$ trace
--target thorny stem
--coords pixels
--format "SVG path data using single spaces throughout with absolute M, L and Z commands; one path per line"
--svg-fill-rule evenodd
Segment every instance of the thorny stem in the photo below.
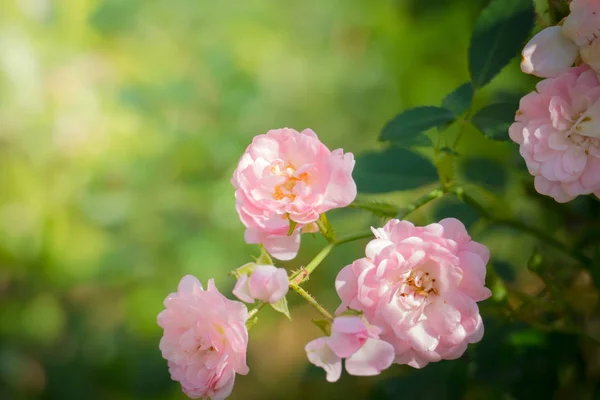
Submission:
M 255 317 L 255 316 L 267 303 L 262 302 L 258 302 L 258 303 L 253 309 L 249 311 L 247 319 L 247 321 L 253 320 L 251 319 Z
M 333 322 L 333 316 L 322 306 L 306 291 L 302 288 L 296 284 L 290 283 L 289 287 L 308 302 L 311 305 L 322 315 L 329 320 Z

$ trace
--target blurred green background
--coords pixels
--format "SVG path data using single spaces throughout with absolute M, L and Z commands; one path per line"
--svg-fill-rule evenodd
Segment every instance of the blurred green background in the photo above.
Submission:
M 203 282 L 212 277 L 227 296 L 235 283 L 227 272 L 249 261 L 258 249 L 245 244 L 229 179 L 243 151 L 254 136 L 276 127 L 313 128 L 330 149 L 341 147 L 355 154 L 377 146 L 376 137 L 384 123 L 405 107 L 439 103 L 448 92 L 468 80 L 466 57 L 471 28 L 486 0 L 309 0 L 298 2 L 279 0 L 4 0 L 0 2 L 0 399 L 184 399 L 178 384 L 172 381 L 157 346 L 162 333 L 155 321 L 163 300 L 184 274 L 193 274 Z M 239 377 L 231 399 L 396 399 L 442 399 L 599 398 L 600 348 L 575 334 L 554 333 L 502 314 L 513 292 L 536 294 L 544 287 L 540 279 L 525 270 L 536 241 L 509 231 L 483 229 L 471 211 L 447 198 L 411 216 L 412 221 L 426 223 L 453 215 L 472 225 L 475 238 L 492 247 L 493 261 L 488 280 L 495 295 L 482 306 L 487 335 L 460 360 L 438 363 L 419 371 L 397 365 L 378 378 L 357 378 L 345 376 L 336 384 L 327 384 L 322 371 L 308 365 L 303 345 L 321 334 L 309 321 L 316 313 L 291 294 L 292 323 L 266 309 L 251 332 L 248 376 Z M 578 218 L 586 220 L 600 216 L 597 205 L 585 198 L 559 208 L 552 218 L 546 212 L 559 206 L 531 193 L 531 178 L 522 172 L 514 145 L 493 143 L 475 132 L 468 132 L 461 149 L 485 173 L 470 177 L 499 193 L 497 205 L 526 213 L 530 220 L 567 239 Z M 305 286 L 332 310 L 338 305 L 332 282 L 340 268 L 363 254 L 365 241 L 338 248 Z M 517 59 L 477 98 L 480 104 L 497 97 L 515 98 L 533 88 L 534 81 L 520 73 Z M 589 276 L 570 272 L 566 278 L 579 305 L 577 318 L 586 329 L 598 330 L 597 293 L 589 285 Z M 382 221 L 357 209 L 330 213 L 337 231 L 350 233 Z M 292 269 L 306 264 L 325 242 L 305 235 L 299 258 L 280 265 Z M 564 266 L 573 261 L 546 251 L 548 263 Z M 401 203 L 417 198 L 417 191 L 393 197 Z

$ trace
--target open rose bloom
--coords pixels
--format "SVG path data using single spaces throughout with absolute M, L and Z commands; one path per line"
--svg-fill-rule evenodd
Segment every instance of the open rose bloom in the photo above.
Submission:
M 476 303 L 488 298 L 492 293 L 485 286 L 486 264 L 489 259 L 489 251 L 485 246 L 472 241 L 461 222 L 455 219 L 446 219 L 424 227 L 416 227 L 408 221 L 391 220 L 382 228 L 374 230 L 376 238 L 367 245 L 365 257 L 342 269 L 336 279 L 336 288 L 342 301 L 338 313 L 351 309 L 363 311 L 366 319 L 372 324 L 382 329 L 381 339 L 393 345 L 395 352 L 395 362 L 420 368 L 431 362 L 447 359 L 456 359 L 464 353 L 468 344 L 478 342 L 483 337 L 483 323 Z
M 600 196 L 600 82 L 597 74 L 587 64 L 576 68 L 572 68 L 556 77 L 547 79 L 538 83 L 536 90 L 521 99 L 515 122 L 509 129 L 510 138 L 520 145 L 520 153 L 525 160 L 529 171 L 535 178 L 535 188 L 539 193 L 551 196 L 557 201 L 563 203 L 571 200 L 578 196 L 594 193 Z
M 158 315 L 158 325 L 164 329 L 164 335 L 160 342 L 160 349 L 164 358 L 168 360 L 169 369 L 172 379 L 180 382 L 183 390 L 189 397 L 216 400 L 225 399 L 232 391 L 236 373 L 244 375 L 249 371 L 246 361 L 246 352 L 248 341 L 248 333 L 245 323 L 248 313 L 245 304 L 225 298 L 215 286 L 213 280 L 209 280 L 207 290 L 204 290 L 200 282 L 195 277 L 187 275 L 181 280 L 177 292 L 169 295 L 164 302 L 166 309 Z
M 256 136 L 242 157 L 232 179 L 232 183 L 236 190 L 236 208 L 243 223 L 246 227 L 245 238 L 248 243 L 262 243 L 270 254 L 281 260 L 289 260 L 296 256 L 300 243 L 300 235 L 302 231 L 316 231 L 315 222 L 321 214 L 332 209 L 348 206 L 356 198 L 356 186 L 351 175 L 355 163 L 352 153 L 345 153 L 340 149 L 331 151 L 320 141 L 312 130 L 308 129 L 300 132 L 285 128 L 270 131 L 265 134 Z M 288 235 L 291 220 L 298 224 L 292 235 Z

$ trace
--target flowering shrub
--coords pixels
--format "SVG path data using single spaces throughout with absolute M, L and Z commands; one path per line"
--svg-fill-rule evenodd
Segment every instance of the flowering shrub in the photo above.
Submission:
M 530 174 L 535 177 L 527 185 L 563 204 L 581 195 L 600 196 L 600 93 L 599 62 L 600 2 L 589 0 L 572 0 L 569 15 L 561 25 L 546 27 L 521 48 L 533 29 L 535 16 L 533 3 L 526 0 L 493 0 L 477 19 L 469 50 L 470 80 L 446 96 L 441 106 L 424 106 L 405 110 L 386 123 L 379 140 L 392 144 L 382 150 L 364 153 L 355 160 L 352 153 L 328 149 L 311 130 L 276 129 L 255 137 L 243 155 L 232 177 L 237 211 L 244 227 L 246 243 L 261 245 L 258 259 L 231 272 L 238 279 L 232 294 L 247 303 L 259 302 L 249 313 L 242 303 L 225 299 L 210 280 L 206 292 L 194 277 L 183 277 L 177 293 L 168 296 L 158 322 L 165 332 L 160 347 L 173 376 L 189 397 L 223 399 L 231 392 L 236 374 L 246 374 L 247 330 L 257 322 L 257 314 L 266 305 L 291 318 L 286 296 L 289 289 L 311 304 L 324 317 L 313 322 L 324 334 L 305 345 L 308 361 L 325 370 L 327 382 L 339 380 L 343 362 L 349 375 L 375 376 L 395 363 L 421 369 L 430 363 L 460 358 L 470 345 L 484 340 L 484 324 L 478 303 L 494 295 L 505 296 L 506 288 L 485 283 L 490 254 L 486 246 L 472 239 L 463 222 L 452 217 L 420 227 L 407 220 L 412 212 L 444 196 L 452 196 L 478 212 L 483 226 L 504 225 L 533 237 L 575 259 L 597 285 L 600 280 L 585 249 L 572 249 L 551 235 L 509 214 L 495 215 L 479 195 L 487 189 L 476 188 L 454 168 L 461 157 L 456 150 L 466 127 L 472 125 L 490 140 L 516 142 Z M 362 239 L 370 239 L 363 257 L 340 269 L 334 284 L 341 301 L 334 316 L 301 286 L 335 247 Z M 509 102 L 488 104 L 474 111 L 474 98 L 521 50 L 523 71 L 546 79 L 539 82 L 535 91 L 522 97 L 519 106 Z M 339 236 L 326 216 L 327 211 L 352 206 L 386 219 L 382 227 Z M 299 250 L 301 233 L 319 233 L 328 243 L 311 262 L 291 273 L 276 267 L 271 257 L 293 261 Z M 409 204 L 397 204 L 357 197 L 357 189 L 363 196 L 426 187 L 425 194 Z M 521 318 L 544 329 L 582 333 L 571 324 L 545 326 L 543 320 Z M 539 269 L 539 257 L 535 254 L 528 266 L 542 277 L 549 293 L 558 289 Z M 501 311 L 519 319 L 522 306 L 515 309 L 507 302 Z M 530 298 L 523 304 L 546 304 L 546 292 L 542 299 Z

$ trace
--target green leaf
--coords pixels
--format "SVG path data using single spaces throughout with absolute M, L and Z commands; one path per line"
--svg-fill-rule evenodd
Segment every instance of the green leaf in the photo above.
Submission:
M 475 25 L 472 36 L 469 51 L 469 67 L 472 83 L 477 88 L 483 87 L 488 83 L 520 52 L 534 25 L 535 13 L 533 2 L 529 0 L 492 0 L 488 6 L 482 11 Z
M 456 116 L 460 116 L 464 113 L 471 107 L 474 94 L 473 85 L 469 82 L 462 85 L 457 88 L 443 99 L 442 104 L 443 107 L 452 111 Z
M 322 318 L 324 319 L 313 319 L 312 321 L 324 334 L 328 336 L 331 335 L 331 321 L 328 319 Z
M 395 217 L 398 213 L 399 207 L 388 203 L 376 201 L 367 201 L 363 202 L 359 201 L 355 201 L 349 206 L 355 208 L 359 208 L 368 211 L 377 216 L 385 218 L 391 218 Z
M 278 312 L 279 312 L 283 314 L 290 320 L 291 320 L 291 316 L 288 307 L 288 305 L 286 297 L 283 297 L 280 301 L 271 304 L 271 307 Z
M 395 147 L 391 147 L 382 151 L 364 153 L 357 158 L 356 166 L 353 173 L 359 191 L 365 193 L 382 193 L 413 189 L 433 183 L 438 181 L 437 171 L 433 164 L 427 159 L 415 153 L 405 149 Z
M 508 177 L 505 166 L 493 160 L 477 157 L 479 158 L 470 158 L 463 161 L 461 167 L 466 179 L 470 182 L 478 184 L 492 190 L 503 190 L 506 186 Z
M 256 259 L 256 264 L 263 265 L 274 265 L 272 259 L 267 251 L 263 245 L 261 244 L 260 246 L 261 252 L 260 256 Z
M 229 273 L 230 276 L 234 276 L 237 280 L 238 279 L 243 275 L 250 275 L 254 270 L 257 264 L 253 262 L 245 264 L 244 265 L 234 270 Z M 264 265 L 268 265 L 270 264 L 266 264 Z
M 414 141 L 419 141 L 423 142 L 423 138 L 427 138 L 423 133 L 430 129 L 447 124 L 455 120 L 455 116 L 453 112 L 445 108 L 430 106 L 423 106 L 409 109 L 399 114 L 390 121 L 387 124 L 383 129 L 380 136 L 380 141 L 391 141 L 400 146 L 407 146 L 416 145 Z
M 519 106 L 511 103 L 500 103 L 490 105 L 478 111 L 473 117 L 471 123 L 487 137 L 493 140 L 504 141 L 510 140 L 508 133 L 509 127 L 515 120 L 515 115 Z

